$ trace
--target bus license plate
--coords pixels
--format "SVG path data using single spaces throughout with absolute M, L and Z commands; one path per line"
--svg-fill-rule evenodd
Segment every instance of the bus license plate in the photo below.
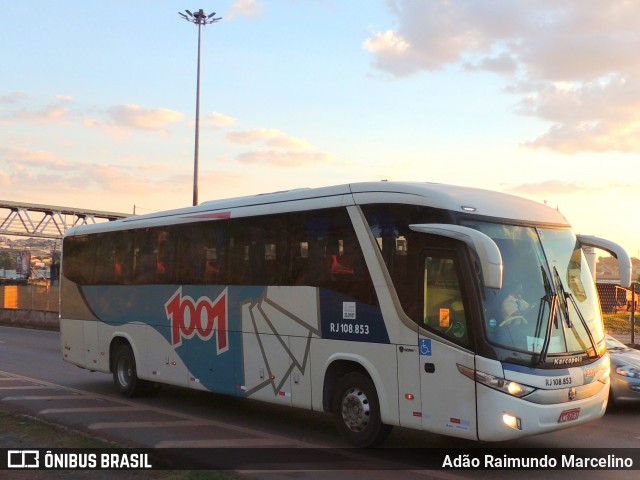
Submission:
M 558 423 L 561 423 L 571 421 L 578 419 L 580 412 L 580 408 L 573 408 L 575 409 L 571 409 L 563 411 L 562 411 L 558 420 Z

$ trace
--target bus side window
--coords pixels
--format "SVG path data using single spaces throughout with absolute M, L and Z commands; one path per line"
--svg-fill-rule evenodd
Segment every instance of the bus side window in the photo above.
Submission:
M 458 269 L 455 258 L 445 252 L 425 255 L 424 260 L 423 293 L 423 326 L 440 334 L 458 343 L 468 344 L 468 330 Z
M 309 245 L 309 272 L 312 284 L 340 292 L 368 304 L 377 304 L 377 299 L 369 273 L 352 224 L 345 208 L 334 209 L 311 212 L 307 221 Z
M 176 246 L 174 255 L 177 267 L 175 274 L 177 283 L 182 284 L 195 284 L 200 283 L 204 280 L 205 260 L 205 244 L 204 233 L 205 227 L 199 224 L 186 224 L 177 226 L 173 233 Z
M 156 268 L 156 258 L 154 250 L 155 244 L 153 237 L 153 231 L 147 228 L 136 232 L 135 238 L 134 257 L 134 284 L 147 284 L 154 283 Z
M 290 265 L 290 283 L 293 285 L 308 285 L 309 279 L 308 281 L 309 258 L 308 254 L 309 250 L 309 245 L 307 241 L 303 241 L 292 236 L 292 238 L 290 249 L 291 254 Z
M 386 266 L 393 282 L 394 287 L 404 311 L 412 320 L 418 323 L 422 323 L 421 303 L 417 298 L 413 286 L 418 282 L 420 255 L 424 242 L 421 236 L 410 230 L 408 225 L 423 223 L 451 223 L 446 211 L 424 206 L 393 204 L 370 204 L 361 207 L 373 234 L 376 239 Z
M 96 249 L 95 256 L 101 260 L 96 263 L 93 279 L 93 284 L 125 284 L 130 278 L 131 252 L 127 247 L 127 241 L 128 235 L 124 235 L 119 232 L 104 233 L 97 234 L 95 238 Z
M 212 274 L 223 265 L 227 266 L 224 278 L 218 277 L 223 283 L 234 285 L 282 285 L 285 281 L 287 266 L 286 258 L 287 220 L 287 215 L 270 215 L 262 217 L 249 217 L 230 220 L 227 224 L 226 232 L 229 236 L 228 249 L 224 250 L 222 241 L 208 247 L 208 254 L 207 267 Z M 218 236 L 222 234 L 222 230 L 217 232 Z
M 229 222 L 229 245 L 227 259 L 227 274 L 225 278 L 225 283 L 233 285 L 249 284 L 246 282 L 249 272 L 247 271 L 249 267 L 249 241 L 247 232 L 243 220 L 237 221 L 233 220 Z
M 94 268 L 89 277 L 89 283 L 98 284 L 112 284 L 116 283 L 115 273 L 114 271 L 115 257 L 114 253 L 115 245 L 113 242 L 113 235 L 109 233 L 102 233 L 95 235 L 92 239 L 95 247 L 94 254 L 100 261 L 94 262 Z
M 281 285 L 286 284 L 289 270 L 287 253 L 289 232 L 288 227 L 288 215 L 277 215 L 265 220 L 266 225 L 264 243 L 265 267 L 265 284 L 270 285 Z
M 63 259 L 63 275 L 79 285 L 84 285 L 90 283 L 93 279 L 93 270 L 88 267 L 94 263 L 92 260 L 95 256 L 95 243 L 87 236 L 76 236 L 65 238 L 63 248 L 65 252 Z
M 156 245 L 155 249 L 156 257 L 156 277 L 155 279 L 157 283 L 170 283 L 174 277 L 174 245 L 173 238 L 169 230 L 165 229 L 160 229 L 156 235 Z
M 297 226 L 304 232 L 303 234 L 307 241 L 308 249 L 307 274 L 308 285 L 318 286 L 323 285 L 327 277 L 326 258 L 328 243 L 328 238 L 329 222 L 324 212 L 311 212 L 301 220 Z

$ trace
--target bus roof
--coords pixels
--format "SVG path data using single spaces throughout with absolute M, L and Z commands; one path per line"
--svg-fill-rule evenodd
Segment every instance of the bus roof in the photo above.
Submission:
M 505 193 L 475 188 L 433 183 L 379 181 L 356 183 L 325 187 L 298 189 L 204 202 L 196 206 L 129 217 L 113 222 L 75 227 L 67 231 L 68 235 L 83 232 L 131 228 L 133 223 L 142 223 L 148 226 L 163 224 L 170 220 L 177 223 L 200 220 L 278 213 L 353 205 L 376 204 L 404 204 L 421 205 L 474 215 L 538 224 L 568 226 L 568 222 L 561 213 L 540 203 Z

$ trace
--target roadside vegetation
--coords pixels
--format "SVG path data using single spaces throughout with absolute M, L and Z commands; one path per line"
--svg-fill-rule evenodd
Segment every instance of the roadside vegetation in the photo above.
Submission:
M 629 313 L 622 313 L 620 314 L 603 314 L 603 319 L 606 332 L 613 334 L 631 334 L 631 328 L 630 317 Z M 635 338 L 640 340 L 640 312 L 636 312 L 635 317 Z

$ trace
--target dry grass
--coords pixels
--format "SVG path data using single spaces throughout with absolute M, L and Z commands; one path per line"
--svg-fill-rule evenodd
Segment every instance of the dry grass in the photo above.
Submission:
M 631 325 L 629 315 L 627 312 L 622 314 L 604 314 L 603 319 L 606 331 L 612 333 L 627 334 L 631 334 Z M 635 334 L 640 336 L 640 312 L 636 312 L 635 319 Z
M 16 448 L 20 449 L 37 448 L 99 449 L 104 448 L 118 448 L 119 445 L 57 425 L 43 422 L 34 418 L 7 410 L 0 405 L 0 448 Z M 53 471 L 36 470 L 28 472 L 18 471 L 13 471 L 11 476 L 12 480 L 49 480 L 53 479 L 70 480 L 90 477 L 96 480 L 109 479 L 117 477 L 122 480 L 146 479 L 153 480 L 230 480 L 238 477 L 229 472 L 216 472 L 200 470 L 183 471 L 179 470 L 129 471 L 69 471 L 59 470 Z

